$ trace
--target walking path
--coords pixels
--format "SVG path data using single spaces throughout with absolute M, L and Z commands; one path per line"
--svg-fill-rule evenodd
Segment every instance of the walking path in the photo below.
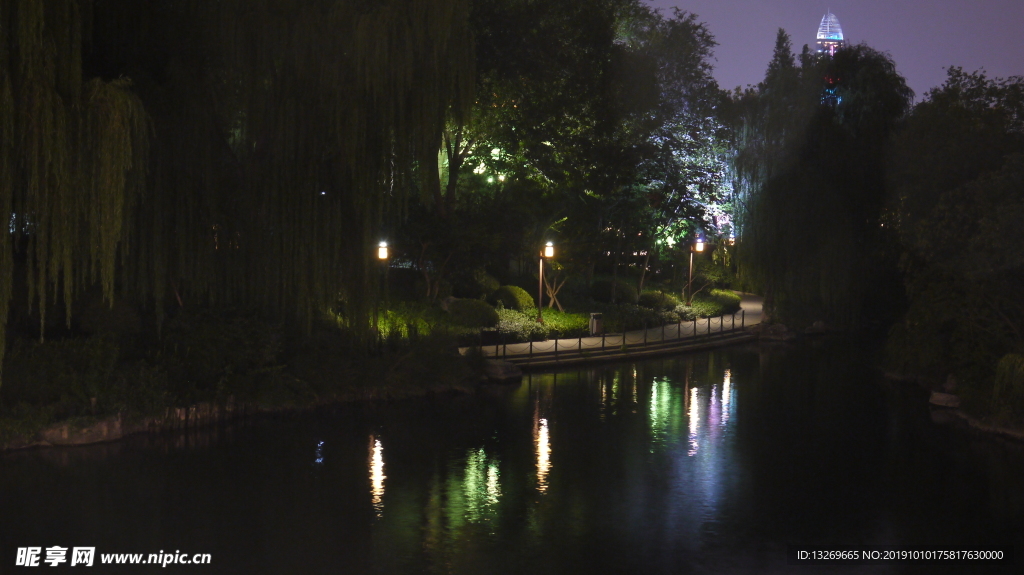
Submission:
M 524 369 L 537 369 L 572 364 L 646 356 L 709 348 L 753 339 L 754 335 L 745 329 L 762 322 L 762 297 L 751 294 L 741 294 L 741 312 L 730 316 L 707 318 L 622 333 L 521 343 L 481 346 L 481 350 L 486 357 L 514 363 Z M 462 348 L 462 354 L 469 348 Z

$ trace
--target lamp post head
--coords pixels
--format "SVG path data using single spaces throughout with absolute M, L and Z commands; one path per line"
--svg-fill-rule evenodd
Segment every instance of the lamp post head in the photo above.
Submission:
M 380 241 L 378 249 L 378 260 L 387 260 L 389 257 L 389 253 L 387 243 L 383 241 Z
M 699 253 L 704 251 L 704 242 L 701 240 L 697 240 L 693 247 L 693 251 L 697 252 Z
M 554 248 L 552 242 L 547 242 L 543 251 L 543 257 L 550 258 L 554 257 Z

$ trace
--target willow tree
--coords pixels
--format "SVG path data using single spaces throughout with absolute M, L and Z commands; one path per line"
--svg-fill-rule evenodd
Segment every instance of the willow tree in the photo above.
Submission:
M 81 59 L 83 22 L 88 18 L 89 4 L 70 0 L 0 2 L 0 218 L 9 223 L 9 231 L 0 238 L 0 325 L 7 322 L 15 274 L 15 251 L 23 256 L 29 307 L 37 306 L 42 337 L 48 303 L 62 299 L 70 322 L 70 308 L 74 293 L 82 286 L 100 284 L 107 301 L 113 301 L 117 264 L 127 252 L 133 228 L 134 208 L 144 187 L 148 148 L 148 117 L 126 78 L 107 82 L 99 79 L 83 80 Z M 3 353 L 5 330 L 0 330 L 0 359 Z
M 895 258 L 885 250 L 887 230 L 881 226 L 885 197 L 885 149 L 898 121 L 908 112 L 912 93 L 888 56 L 860 44 L 838 51 L 834 58 L 805 58 L 799 73 L 797 107 L 804 114 L 801 132 L 780 138 L 782 150 L 766 155 L 774 168 L 753 196 L 740 255 L 746 277 L 765 293 L 767 311 L 788 322 L 799 324 L 820 320 L 850 327 L 894 310 L 882 308 L 898 296 Z M 834 106 L 820 96 L 827 85 L 839 96 Z M 780 110 L 765 106 L 764 114 L 776 114 Z M 771 117 L 760 122 L 771 124 Z
M 0 322 L 6 322 L 18 254 L 24 254 L 27 284 L 44 323 L 47 303 L 62 300 L 70 317 L 75 292 L 99 283 L 108 302 L 120 296 L 151 307 L 160 319 L 165 305 L 241 304 L 280 318 L 309 324 L 318 314 L 343 299 L 350 325 L 363 330 L 375 291 L 370 258 L 383 211 L 398 206 L 419 166 L 435 161 L 446 116 L 464 111 L 471 99 L 473 60 L 467 0 L 315 0 L 299 4 L 273 0 L 182 1 L 173 3 L 114 0 L 3 0 L 0 4 L 0 211 L 12 230 L 0 242 Z
M 147 223 L 137 241 L 149 247 L 136 260 L 137 291 L 160 297 L 174 289 L 174 301 L 183 306 L 199 302 L 232 303 L 254 306 L 281 318 L 309 322 L 340 299 L 351 326 L 364 326 L 377 287 L 370 259 L 385 209 L 399 208 L 415 177 L 436 178 L 436 158 L 446 117 L 465 111 L 472 98 L 473 50 L 467 19 L 468 2 L 433 0 L 322 0 L 295 4 L 271 0 L 228 0 L 217 3 L 198 1 L 127 7 L 138 15 L 112 32 L 143 48 L 140 53 L 168 53 L 167 59 L 139 62 L 141 68 L 155 69 L 153 84 L 143 92 L 157 125 L 153 200 L 139 214 Z M 139 35 L 143 21 L 160 23 L 166 34 L 156 37 Z

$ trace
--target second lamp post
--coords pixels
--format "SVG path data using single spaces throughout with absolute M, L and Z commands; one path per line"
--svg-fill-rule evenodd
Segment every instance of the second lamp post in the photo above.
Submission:
M 545 246 L 540 255 L 539 262 L 539 276 L 538 297 L 537 301 L 538 309 L 538 314 L 537 323 L 544 323 L 542 311 L 542 300 L 544 283 L 543 279 L 544 271 L 544 260 L 552 258 L 554 255 L 554 248 L 552 242 L 546 242 Z
M 690 306 L 692 302 L 692 286 L 693 264 L 694 253 L 699 253 L 703 252 L 704 246 L 704 242 L 699 238 L 695 243 L 691 245 L 690 251 L 689 274 L 689 278 L 687 286 L 687 298 L 686 305 Z

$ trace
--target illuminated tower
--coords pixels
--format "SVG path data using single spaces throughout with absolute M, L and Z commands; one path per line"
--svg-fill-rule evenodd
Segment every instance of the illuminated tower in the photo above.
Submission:
M 830 57 L 834 55 L 836 51 L 844 46 L 844 39 L 842 29 L 836 16 L 830 12 L 822 18 L 817 35 L 817 52 L 820 54 L 828 54 Z

